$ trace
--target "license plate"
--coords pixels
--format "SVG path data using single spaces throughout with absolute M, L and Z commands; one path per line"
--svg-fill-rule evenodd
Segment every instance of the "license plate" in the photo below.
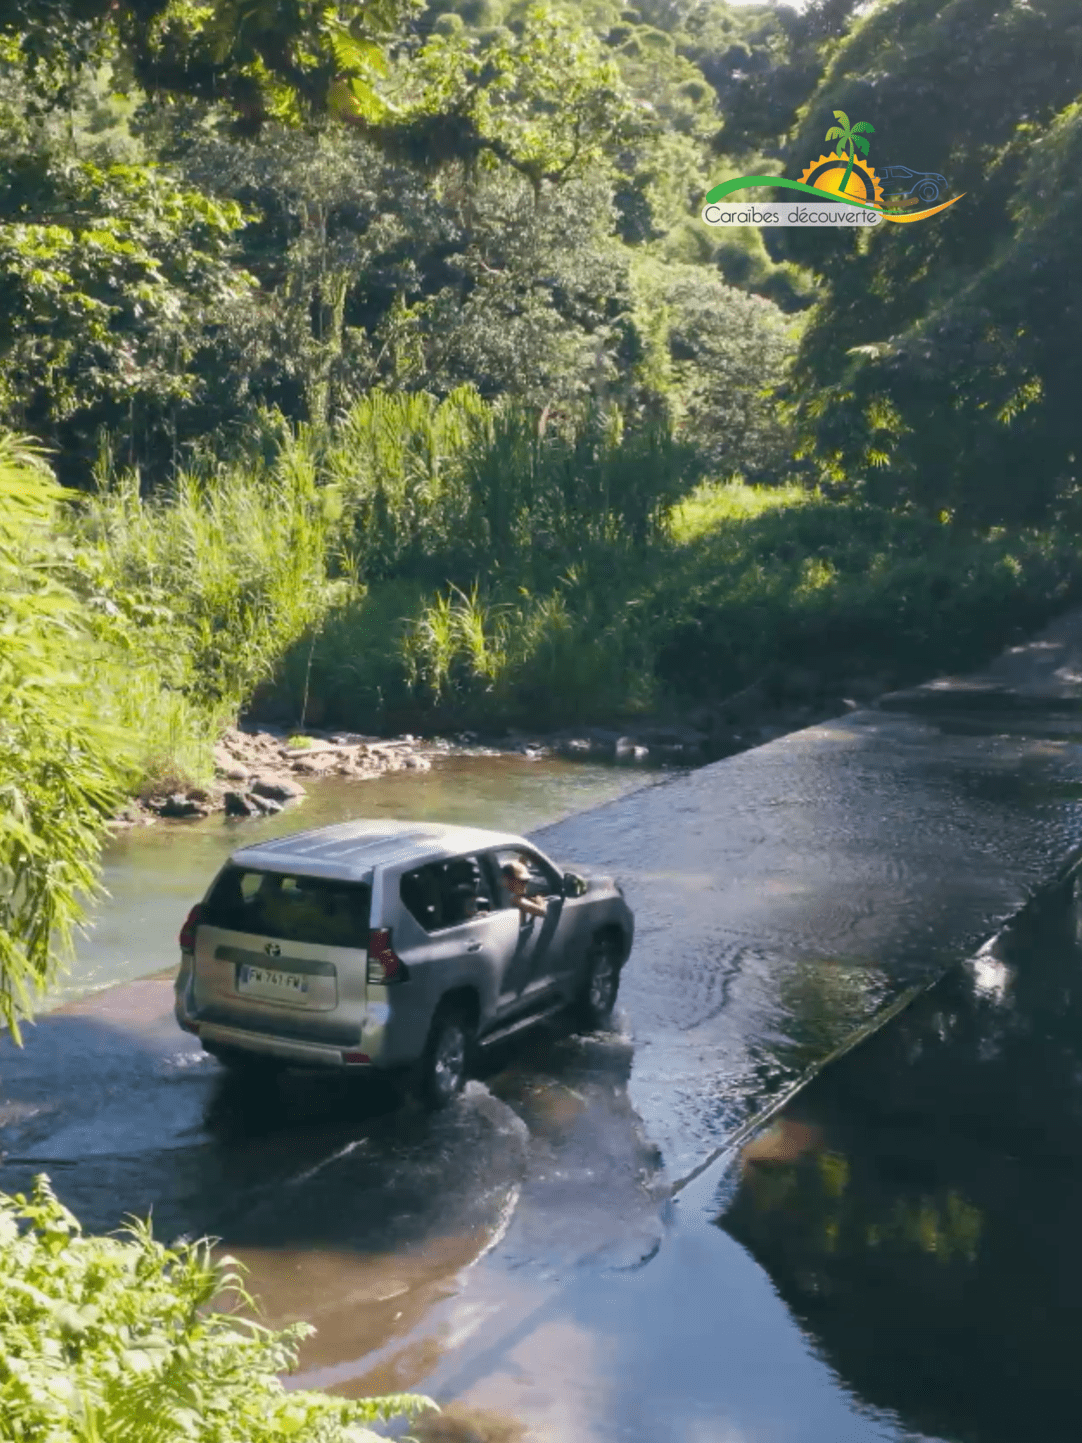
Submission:
M 238 971 L 237 989 L 239 993 L 264 997 L 281 997 L 302 996 L 308 993 L 309 978 L 302 974 L 242 965 Z

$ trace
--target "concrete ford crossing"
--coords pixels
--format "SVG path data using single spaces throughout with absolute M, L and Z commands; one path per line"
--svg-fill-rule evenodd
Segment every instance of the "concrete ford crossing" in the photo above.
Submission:
M 633 937 L 633 916 L 616 881 L 564 872 L 519 836 L 467 827 L 355 820 L 258 844 L 235 851 L 187 919 L 180 935 L 181 965 L 174 988 L 178 1025 L 199 1037 L 207 1051 L 232 1068 L 329 1066 L 414 1071 L 429 1105 L 444 1106 L 463 1087 L 475 1046 L 488 1045 L 572 1005 L 586 1025 L 600 1025 L 611 1012 Z

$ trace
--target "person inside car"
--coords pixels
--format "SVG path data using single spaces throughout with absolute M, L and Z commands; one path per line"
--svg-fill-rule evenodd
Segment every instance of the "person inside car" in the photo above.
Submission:
M 467 856 L 444 865 L 443 878 L 445 890 L 445 912 L 448 918 L 458 921 L 468 921 L 490 907 L 489 899 L 483 892 L 481 871 L 477 859 Z
M 531 873 L 521 861 L 513 860 L 501 866 L 501 881 L 510 895 L 512 904 L 524 915 L 543 917 L 547 915 L 547 908 L 545 904 L 526 895 L 526 887 Z

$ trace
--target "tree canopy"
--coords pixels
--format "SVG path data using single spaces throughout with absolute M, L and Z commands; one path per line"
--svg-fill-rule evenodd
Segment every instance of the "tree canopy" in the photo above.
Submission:
M 819 272 L 827 291 L 804 337 L 797 373 L 807 442 L 832 477 L 890 502 L 912 502 L 977 522 L 1040 517 L 1075 488 L 1082 435 L 1076 406 L 1077 245 L 1080 218 L 1076 172 L 1082 87 L 1082 12 L 1068 0 L 1003 5 L 987 0 L 884 0 L 859 21 L 833 55 L 792 139 L 791 154 L 814 157 L 830 113 L 838 108 L 871 117 L 876 127 L 871 162 L 942 173 L 962 201 L 940 217 L 861 238 L 810 231 L 789 233 L 777 251 Z

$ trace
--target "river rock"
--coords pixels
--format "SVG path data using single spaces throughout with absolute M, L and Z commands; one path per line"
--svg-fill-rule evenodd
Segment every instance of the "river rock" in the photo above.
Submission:
M 277 814 L 283 810 L 283 803 L 277 800 L 251 792 L 248 795 L 248 800 L 258 813 L 269 815 Z
M 210 814 L 210 807 L 205 800 L 200 800 L 193 796 L 175 793 L 152 805 L 163 818 L 179 818 L 204 817 Z
M 339 747 L 332 742 L 327 740 L 314 739 L 304 746 L 284 747 L 285 755 L 291 760 L 312 757 L 325 753 L 338 751 Z
M 253 795 L 281 803 L 298 798 L 306 794 L 303 786 L 292 778 L 278 775 L 260 775 L 252 782 L 250 790 Z
M 236 791 L 227 791 L 224 795 L 224 809 L 227 816 L 244 817 L 250 817 L 257 814 L 258 809 L 253 799 L 243 793 Z
M 291 771 L 300 775 L 317 776 L 325 775 L 333 770 L 340 762 L 341 756 L 338 750 L 323 752 L 314 755 L 300 757 L 292 762 Z

